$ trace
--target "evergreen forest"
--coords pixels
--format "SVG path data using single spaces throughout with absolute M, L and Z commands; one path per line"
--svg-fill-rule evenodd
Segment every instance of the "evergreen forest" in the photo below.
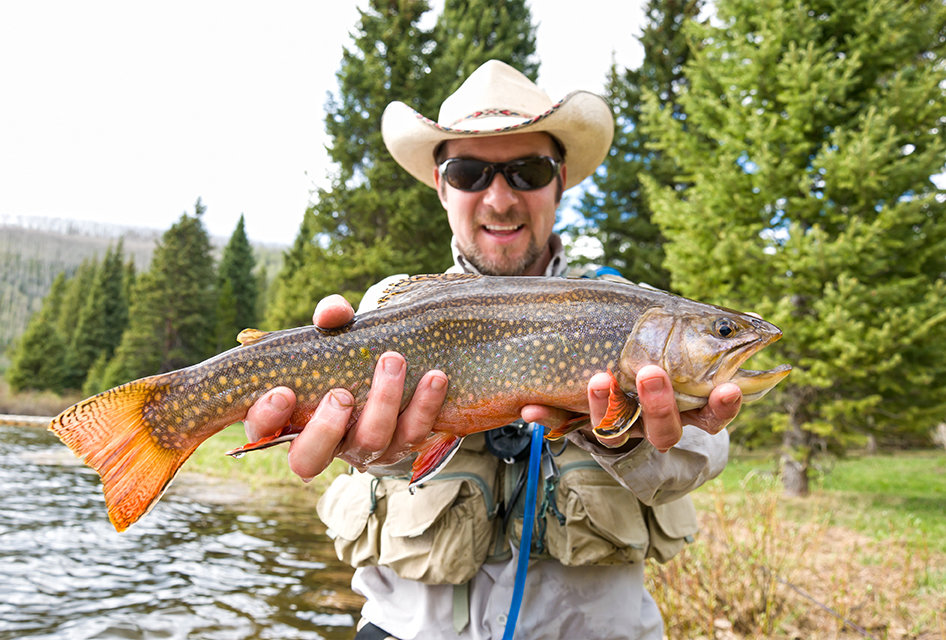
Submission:
M 795 370 L 765 401 L 744 409 L 731 437 L 746 446 L 780 446 L 787 489 L 805 495 L 815 454 L 876 442 L 887 446 L 928 445 L 932 428 L 946 419 L 946 62 L 946 5 L 938 0 L 716 0 L 708 12 L 705 0 L 648 0 L 643 33 L 626 35 L 640 40 L 645 56 L 639 68 L 612 67 L 604 91 L 616 118 L 615 142 L 603 166 L 579 188 L 574 221 L 561 229 L 566 237 L 591 237 L 599 249 L 594 261 L 618 268 L 626 277 L 711 303 L 757 312 L 782 328 L 785 338 L 759 355 L 756 368 L 789 362 Z M 330 186 L 316 191 L 268 292 L 240 221 L 218 260 L 201 223 L 201 202 L 161 236 L 147 269 L 138 271 L 127 246 L 118 241 L 98 259 L 62 268 L 8 355 L 7 379 L 13 388 L 98 390 L 140 376 L 182 367 L 233 345 L 233 337 L 246 326 L 287 327 L 309 323 L 316 300 L 340 292 L 356 305 L 366 287 L 393 273 L 440 272 L 450 265 L 450 232 L 436 195 L 399 168 L 384 148 L 378 123 L 387 103 L 400 99 L 434 120 L 440 104 L 474 68 L 491 58 L 507 61 L 535 80 L 539 70 L 533 19 L 526 1 L 446 0 L 435 21 L 424 20 L 428 3 L 368 1 L 352 29 L 351 42 L 339 54 L 338 87 L 325 104 L 324 126 L 330 137 Z

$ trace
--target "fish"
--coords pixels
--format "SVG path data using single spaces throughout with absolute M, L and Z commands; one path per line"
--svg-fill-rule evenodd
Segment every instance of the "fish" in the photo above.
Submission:
M 301 431 L 326 393 L 335 388 L 348 388 L 354 399 L 353 424 L 367 400 L 376 362 L 384 351 L 400 351 L 408 364 L 401 408 L 405 407 L 424 372 L 437 368 L 448 376 L 447 396 L 429 436 L 405 455 L 414 455 L 411 487 L 424 483 L 445 465 L 466 435 L 512 423 L 526 404 L 550 405 L 574 412 L 579 417 L 546 435 L 553 440 L 580 426 L 588 411 L 587 382 L 596 372 L 607 371 L 612 376 L 608 410 L 595 432 L 614 439 L 626 433 L 641 415 L 635 387 L 636 372 L 646 364 L 658 364 L 670 374 L 678 407 L 682 411 L 703 406 L 712 388 L 726 381 L 739 385 L 746 403 L 761 398 L 792 370 L 787 364 L 762 372 L 739 368 L 750 356 L 782 337 L 779 328 L 755 316 L 698 302 L 626 281 L 461 274 L 411 276 L 392 285 L 382 295 L 376 309 L 356 315 L 348 325 L 333 330 L 309 326 L 266 332 L 248 328 L 237 337 L 240 345 L 193 366 L 128 382 L 76 403 L 51 421 L 50 428 L 78 457 L 100 474 L 110 522 L 121 532 L 154 507 L 185 460 L 202 443 L 231 424 L 242 420 L 253 403 L 274 386 L 290 387 L 298 400 L 288 424 L 278 433 L 229 452 L 235 456 L 291 439 Z

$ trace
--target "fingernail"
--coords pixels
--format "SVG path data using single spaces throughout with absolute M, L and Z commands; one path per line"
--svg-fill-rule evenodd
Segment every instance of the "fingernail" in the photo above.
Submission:
M 593 394 L 595 398 L 601 399 L 605 399 L 609 397 L 609 389 L 593 389 Z
M 289 403 L 282 393 L 272 393 L 268 399 L 268 403 L 271 408 L 277 411 L 283 411 L 289 408 Z
M 307 484 L 311 482 L 314 478 L 314 476 L 309 476 L 311 477 L 302 477 L 301 480 L 305 483 Z
M 644 380 L 642 384 L 647 391 L 651 393 L 658 393 L 664 390 L 665 386 L 663 378 L 659 377 L 655 377 Z
M 441 391 L 446 387 L 447 383 L 447 379 L 443 376 L 438 376 L 431 377 L 430 384 L 430 388 L 435 391 Z
M 382 367 L 384 372 L 388 375 L 394 376 L 400 374 L 402 367 L 402 362 L 399 358 L 393 357 L 382 358 Z
M 330 408 L 334 409 L 339 410 L 344 408 L 342 403 L 335 391 L 332 390 L 328 392 L 328 398 L 327 398 Z

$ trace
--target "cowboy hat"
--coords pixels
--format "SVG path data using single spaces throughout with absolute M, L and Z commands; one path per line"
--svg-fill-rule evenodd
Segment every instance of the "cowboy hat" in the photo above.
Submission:
M 421 182 L 434 187 L 435 149 L 444 141 L 463 138 L 492 136 L 531 132 L 547 132 L 556 138 L 566 150 L 567 176 L 564 189 L 576 185 L 593 172 L 606 156 L 614 134 L 614 121 L 609 107 L 602 97 L 586 91 L 574 91 L 555 104 L 549 96 L 519 71 L 501 61 L 491 60 L 476 69 L 457 90 L 442 103 L 437 122 L 430 120 L 402 102 L 396 101 L 389 104 L 383 113 L 381 127 L 383 139 L 390 153 L 401 166 Z

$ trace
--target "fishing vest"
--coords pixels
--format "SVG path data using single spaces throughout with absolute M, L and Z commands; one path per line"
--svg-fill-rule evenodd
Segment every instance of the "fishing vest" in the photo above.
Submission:
M 408 488 L 409 474 L 380 476 L 352 471 L 336 478 L 318 502 L 317 513 L 329 530 L 339 559 L 356 568 L 379 565 L 387 567 L 403 578 L 430 584 L 466 584 L 484 563 L 511 559 L 512 543 L 518 548 L 522 530 L 528 448 L 504 452 L 482 432 L 466 436 L 457 454 L 440 473 L 411 492 Z M 564 440 L 544 444 L 531 557 L 552 558 L 567 566 L 629 564 L 652 558 L 665 563 L 691 541 L 698 529 L 695 510 L 689 496 L 656 506 L 644 505 L 596 462 L 591 454 Z M 565 277 L 620 278 L 618 271 L 593 264 L 568 270 Z

